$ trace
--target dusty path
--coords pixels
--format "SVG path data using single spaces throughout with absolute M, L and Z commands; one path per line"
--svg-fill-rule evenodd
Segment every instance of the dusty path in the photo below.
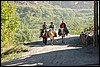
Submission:
M 62 44 L 61 41 L 60 36 L 59 38 L 55 38 L 55 41 L 53 46 L 49 44 L 51 43 L 50 42 L 48 39 L 48 43 L 47 45 L 43 45 L 43 44 L 41 40 L 36 42 L 28 43 L 28 46 L 30 46 L 30 50 L 31 51 L 27 52 L 21 56 L 11 61 L 0 64 L 3 66 L 86 66 L 84 65 L 89 66 L 87 65 L 92 66 L 94 65 L 97 66 L 99 65 L 99 46 L 94 46 L 96 47 L 91 46 L 87 46 L 83 45 L 78 41 L 80 41 L 79 39 L 79 35 L 71 35 L 70 37 L 66 37 L 65 40 L 65 44 Z

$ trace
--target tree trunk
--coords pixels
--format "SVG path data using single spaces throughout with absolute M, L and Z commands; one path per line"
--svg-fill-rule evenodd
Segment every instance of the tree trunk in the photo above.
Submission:
M 96 46 L 98 43 L 98 1 L 94 1 L 94 41 L 93 45 Z

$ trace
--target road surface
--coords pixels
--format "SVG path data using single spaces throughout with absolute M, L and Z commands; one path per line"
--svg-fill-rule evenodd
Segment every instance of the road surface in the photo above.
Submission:
M 29 43 L 26 45 L 31 47 L 30 48 L 29 52 L 27 52 L 24 54 L 11 61 L 6 62 L 2 63 L 1 62 L 1 66 L 99 66 L 99 46 L 86 45 L 82 45 L 82 43 L 80 43 L 79 35 L 72 35 L 65 37 L 64 41 L 66 42 L 63 45 L 61 42 L 61 37 L 55 38 L 54 45 L 51 45 L 50 42 L 49 38 L 48 41 L 47 45 L 44 45 L 41 40 L 35 42 Z

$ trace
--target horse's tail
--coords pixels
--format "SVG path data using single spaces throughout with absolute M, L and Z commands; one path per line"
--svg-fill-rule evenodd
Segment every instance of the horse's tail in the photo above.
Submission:
M 50 36 L 50 32 L 48 30 L 47 35 L 49 38 Z
M 61 29 L 58 30 L 58 35 L 61 36 Z
M 66 36 L 68 35 L 69 31 L 67 28 L 64 28 L 64 29 Z
M 54 37 L 57 37 L 57 34 L 55 30 L 54 33 Z

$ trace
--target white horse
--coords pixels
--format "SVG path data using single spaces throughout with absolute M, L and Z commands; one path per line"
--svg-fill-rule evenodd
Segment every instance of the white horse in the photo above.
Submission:
M 69 32 L 67 28 L 66 27 L 66 31 L 64 28 L 60 28 L 58 32 L 58 35 L 61 36 L 62 36 L 62 43 L 64 43 L 65 34 L 67 37 Z

